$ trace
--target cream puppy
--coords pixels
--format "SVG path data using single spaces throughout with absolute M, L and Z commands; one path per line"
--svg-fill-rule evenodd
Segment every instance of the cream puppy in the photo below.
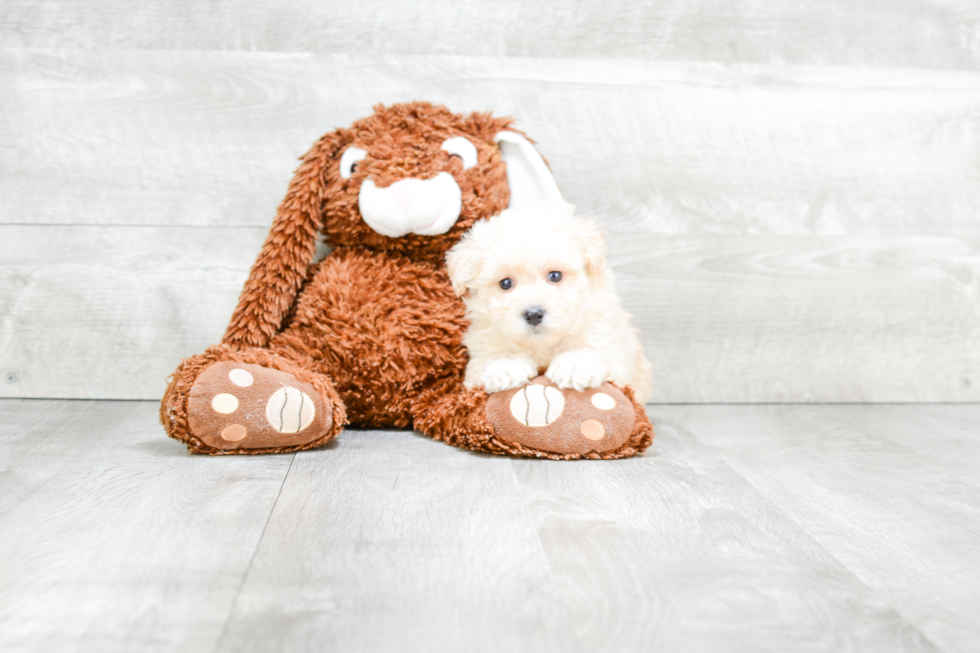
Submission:
M 639 339 L 613 288 L 612 275 L 607 268 L 602 233 L 594 223 L 574 216 L 572 207 L 562 203 L 542 203 L 525 208 L 506 210 L 491 219 L 476 222 L 468 233 L 447 253 L 447 266 L 454 291 L 465 299 L 470 326 L 462 339 L 470 354 L 464 381 L 467 388 L 482 387 L 491 393 L 522 386 L 546 367 L 546 376 L 558 387 L 581 390 L 598 386 L 608 380 L 631 387 L 642 404 L 649 396 L 652 381 L 650 364 L 643 355 Z

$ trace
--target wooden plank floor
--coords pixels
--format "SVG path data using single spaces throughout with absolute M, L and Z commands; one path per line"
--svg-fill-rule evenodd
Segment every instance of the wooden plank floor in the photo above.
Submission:
M 7 651 L 751 651 L 972 651 L 980 640 L 980 405 L 651 405 L 658 438 L 647 455 L 625 461 L 562 463 L 497 458 L 457 450 L 409 432 L 350 431 L 322 450 L 282 456 L 213 458 L 190 456 L 158 427 L 155 402 L 0 400 L 0 650 Z

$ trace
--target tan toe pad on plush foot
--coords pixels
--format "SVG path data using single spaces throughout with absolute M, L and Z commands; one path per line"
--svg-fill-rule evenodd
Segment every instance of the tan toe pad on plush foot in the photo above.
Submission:
M 332 425 L 331 409 L 310 384 L 300 381 L 291 374 L 258 365 L 224 361 L 208 367 L 193 384 L 188 401 L 188 425 L 193 434 L 207 445 L 220 449 L 252 449 L 293 447 L 308 443 L 322 436 Z
M 516 444 L 539 451 L 563 455 L 582 455 L 592 452 L 601 453 L 615 450 L 627 442 L 634 427 L 635 415 L 633 403 L 619 390 L 607 382 L 598 388 L 581 391 L 558 388 L 542 375 L 521 388 L 493 394 L 488 399 L 486 408 L 487 416 L 498 439 L 506 443 Z

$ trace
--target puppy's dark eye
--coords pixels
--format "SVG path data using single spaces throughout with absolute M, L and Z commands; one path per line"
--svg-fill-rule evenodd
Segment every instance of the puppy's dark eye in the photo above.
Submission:
M 498 284 L 500 288 L 506 291 L 512 289 L 515 283 L 509 278 L 504 278 Z
M 561 281 L 563 274 L 559 271 L 552 271 L 548 273 L 548 280 L 553 283 L 557 283 Z

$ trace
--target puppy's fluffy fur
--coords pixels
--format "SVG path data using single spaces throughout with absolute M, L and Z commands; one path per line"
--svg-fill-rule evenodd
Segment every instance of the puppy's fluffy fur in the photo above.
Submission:
M 477 223 L 447 255 L 447 266 L 455 292 L 463 297 L 471 324 L 463 339 L 470 356 L 465 375 L 466 387 L 483 387 L 490 393 L 522 386 L 546 367 L 546 376 L 559 387 L 581 389 L 596 387 L 608 379 L 631 387 L 641 403 L 648 399 L 651 388 L 651 369 L 629 317 L 614 290 L 611 274 L 607 268 L 602 233 L 594 223 L 574 216 L 571 205 L 544 203 L 526 208 L 504 211 L 497 216 Z

